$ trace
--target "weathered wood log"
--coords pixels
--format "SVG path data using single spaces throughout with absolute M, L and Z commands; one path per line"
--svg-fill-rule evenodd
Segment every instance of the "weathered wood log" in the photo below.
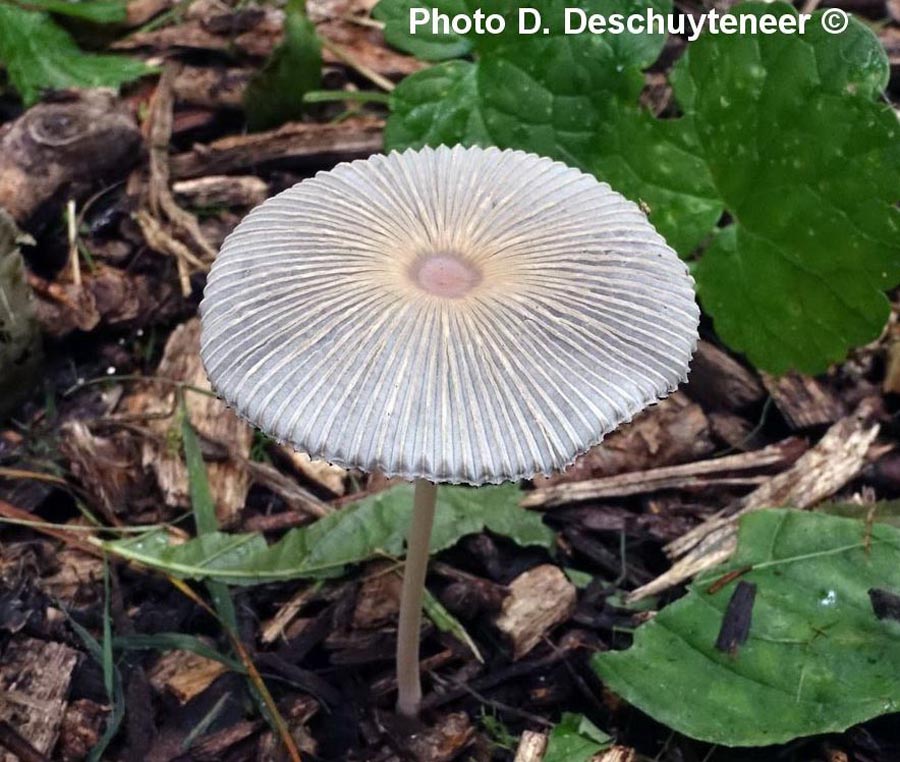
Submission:
M 635 762 L 637 755 L 635 749 L 619 745 L 616 745 L 596 755 L 592 758 L 591 762 Z
M 65 94 L 60 99 L 39 104 L 29 109 L 18 119 L 0 128 L 0 207 L 5 207 L 19 225 L 33 229 L 32 218 L 40 211 L 52 212 L 52 208 L 70 198 L 78 198 L 87 193 L 94 184 L 121 177 L 139 157 L 141 136 L 133 116 L 109 90 L 88 90 Z

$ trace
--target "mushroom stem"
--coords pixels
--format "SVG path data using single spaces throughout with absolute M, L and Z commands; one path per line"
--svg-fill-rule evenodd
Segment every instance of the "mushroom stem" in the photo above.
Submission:
M 398 694 L 397 711 L 405 716 L 414 718 L 418 716 L 422 695 L 419 668 L 420 631 L 425 582 L 429 557 L 430 540 L 436 504 L 437 485 L 427 480 L 417 478 L 415 485 L 413 513 L 407 537 L 407 550 L 400 606 L 397 647 L 397 672 Z

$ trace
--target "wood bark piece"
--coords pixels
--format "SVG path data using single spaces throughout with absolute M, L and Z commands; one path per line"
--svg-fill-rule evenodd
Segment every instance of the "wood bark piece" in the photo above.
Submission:
M 64 762 L 81 762 L 86 759 L 90 752 L 98 743 L 102 735 L 104 726 L 110 710 L 108 706 L 101 705 L 89 699 L 79 699 L 69 703 L 66 709 L 55 753 Z
M 336 466 L 322 460 L 312 460 L 308 454 L 295 451 L 283 446 L 282 451 L 289 460 L 293 468 L 305 478 L 317 485 L 327 490 L 338 497 L 344 495 L 346 482 L 348 477 L 348 471 L 342 467 Z
M 178 200 L 188 205 L 198 207 L 252 207 L 258 205 L 269 196 L 269 188 L 265 181 L 255 176 L 241 176 L 215 175 L 176 182 L 173 186 L 173 190 Z
M 382 149 L 383 121 L 369 116 L 344 120 L 339 123 L 288 123 L 274 130 L 246 135 L 226 137 L 206 145 L 197 145 L 190 151 L 172 157 L 170 166 L 174 177 L 180 179 L 241 171 L 272 161 L 304 160 L 322 162 L 336 158 L 343 160 L 368 156 Z
M 615 475 L 620 473 L 693 461 L 711 454 L 715 447 L 710 435 L 709 422 L 701 407 L 679 391 L 668 398 L 638 414 L 633 421 L 621 427 L 606 437 L 602 443 L 578 458 L 570 468 L 546 478 L 536 477 L 533 484 L 538 487 Z
M 38 104 L 27 110 L 20 118 L 0 128 L 0 207 L 5 207 L 17 223 L 23 226 L 46 204 L 63 203 L 67 198 L 78 198 L 90 189 L 90 184 L 119 177 L 139 158 L 140 134 L 132 114 L 107 90 L 89 90 L 67 95 L 63 100 Z
M 591 762 L 636 762 L 637 758 L 637 753 L 633 748 L 616 745 L 596 755 L 592 758 Z
M 4 721 L 0 721 L 0 750 L 7 749 L 12 753 L 12 757 L 20 762 L 50 762 L 48 757 L 39 752 L 35 747 L 24 738 L 12 727 Z
M 738 415 L 726 411 L 714 412 L 708 415 L 711 430 L 715 437 L 735 450 L 746 451 L 759 448 L 762 444 L 762 438 L 757 430 L 757 425 Z
M 130 272 L 96 262 L 93 269 L 82 273 L 82 283 L 80 287 L 71 282 L 50 282 L 30 272 L 28 279 L 36 295 L 35 311 L 43 333 L 60 339 L 76 330 L 91 331 L 101 325 L 141 325 L 153 320 L 162 321 L 178 307 L 173 298 L 175 291 L 171 286 L 155 277 Z
M 846 414 L 840 402 L 829 389 L 814 378 L 796 373 L 789 373 L 778 378 L 763 373 L 763 381 L 778 408 L 791 428 L 795 430 L 802 430 L 819 426 L 830 425 Z
M 218 762 L 231 747 L 248 738 L 260 729 L 265 724 L 261 721 L 240 721 L 227 728 L 202 737 L 190 748 L 190 759 L 194 762 Z
M 900 336 L 889 343 L 886 352 L 886 364 L 885 375 L 882 387 L 884 392 L 888 394 L 900 394 Z
M 55 550 L 52 559 L 52 567 L 40 578 L 39 585 L 40 589 L 53 598 L 60 601 L 73 608 L 85 605 L 98 603 L 98 591 L 103 579 L 104 565 L 102 560 L 75 547 L 63 547 Z
M 387 561 L 370 563 L 366 568 L 366 575 L 357 595 L 356 604 L 353 614 L 352 625 L 354 629 L 371 630 L 396 621 L 399 609 L 402 579 L 395 571 L 395 563 Z
M 708 341 L 700 341 L 692 359 L 689 381 L 684 390 L 690 397 L 703 404 L 706 408 L 714 410 L 738 410 L 760 401 L 765 395 L 765 389 L 756 375 L 723 350 Z
M 130 506 L 137 491 L 143 484 L 140 449 L 131 433 L 123 430 L 112 432 L 109 437 L 95 436 L 84 422 L 77 420 L 67 422 L 60 427 L 59 450 L 68 460 L 71 471 L 107 517 L 114 517 L 124 512 Z
M 317 25 L 317 31 L 327 41 L 340 45 L 342 49 L 351 53 L 355 61 L 375 74 L 391 79 L 401 79 L 426 67 L 426 64 L 412 56 L 401 54 L 386 45 L 381 32 L 343 21 L 332 21 Z M 327 65 L 345 65 L 345 61 L 326 45 L 322 50 L 323 62 Z
M 43 641 L 25 637 L 17 637 L 9 641 L 0 660 L 0 721 L 5 722 L 41 754 L 49 755 L 57 740 L 66 707 L 66 699 L 74 670 L 80 658 L 78 652 L 60 643 Z M 0 751 L 0 762 L 18 762 L 17 756 Z
M 281 638 L 287 627 L 296 617 L 300 611 L 308 602 L 314 598 L 319 588 L 315 583 L 297 591 L 286 603 L 282 605 L 273 617 L 262 625 L 260 629 L 260 640 L 264 645 L 268 645 Z
M 833 425 L 816 445 L 798 459 L 791 468 L 773 477 L 753 492 L 737 501 L 666 547 L 666 553 L 677 560 L 669 570 L 651 582 L 633 591 L 628 599 L 635 600 L 660 592 L 728 559 L 735 550 L 739 517 L 760 508 L 789 506 L 800 509 L 810 508 L 833 494 L 858 475 L 866 463 L 866 455 L 880 428 L 878 424 L 870 422 L 862 408 L 855 414 L 844 418 Z
M 619 497 L 652 492 L 664 489 L 689 488 L 717 483 L 735 481 L 733 475 L 755 470 L 784 467 L 794 462 L 806 448 L 804 442 L 796 438 L 791 438 L 759 450 L 673 466 L 665 467 L 537 489 L 527 494 L 521 502 L 522 507 L 544 509 L 568 503 L 602 498 Z
M 252 56 L 267 57 L 282 38 L 284 12 L 273 7 L 261 8 L 247 8 L 234 12 L 225 6 L 203 0 L 197 0 L 190 4 L 181 23 L 170 25 L 154 30 L 134 33 L 112 44 L 111 49 L 125 50 L 148 49 L 161 53 L 167 53 L 180 48 L 224 52 L 236 52 Z
M 173 650 L 162 655 L 148 672 L 149 683 L 160 693 L 168 691 L 183 705 L 209 687 L 213 681 L 229 670 L 223 663 L 183 650 Z
M 530 652 L 553 627 L 569 618 L 575 606 L 577 594 L 574 586 L 557 566 L 546 564 L 534 568 L 518 576 L 509 586 L 509 596 L 505 599 L 500 613 L 495 619 L 495 627 L 511 641 L 514 660 L 518 659 Z
M 548 743 L 548 737 L 542 733 L 525 730 L 521 736 L 515 755 L 514 762 L 541 762 Z
M 180 448 L 171 446 L 172 434 L 179 441 L 176 393 L 173 387 L 148 384 L 145 388 L 137 390 L 122 402 L 128 414 L 145 416 L 147 429 L 157 435 L 142 442 L 142 466 L 153 471 L 167 504 L 173 507 L 186 508 L 190 505 L 188 476 Z M 248 459 L 252 440 L 252 430 L 214 397 L 186 391 L 185 402 L 191 423 L 201 438 L 233 450 L 240 458 Z M 199 356 L 200 321 L 195 318 L 176 328 L 170 336 L 157 372 L 159 376 L 204 389 L 211 389 Z M 224 528 L 235 523 L 244 504 L 250 484 L 250 477 L 246 468 L 230 459 L 207 464 L 208 477 L 218 519 Z
M 231 67 L 209 67 L 183 66 L 177 73 L 173 82 L 173 91 L 175 99 L 178 103 L 212 109 L 230 108 L 238 110 L 242 108 L 244 94 L 247 86 L 254 73 L 254 69 Z
M 443 716 L 433 725 L 423 732 L 414 734 L 408 739 L 407 748 L 417 762 L 450 762 L 458 757 L 466 746 L 470 744 L 475 735 L 475 730 L 467 714 L 463 712 L 457 712 Z

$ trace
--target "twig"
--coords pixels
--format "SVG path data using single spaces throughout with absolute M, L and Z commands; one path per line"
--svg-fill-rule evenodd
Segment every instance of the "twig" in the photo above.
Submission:
M 316 582 L 299 590 L 283 605 L 279 609 L 273 617 L 262 625 L 259 641 L 265 645 L 270 645 L 282 636 L 286 628 L 299 612 L 321 589 L 322 582 Z
M 514 762 L 540 762 L 543 758 L 548 742 L 548 736 L 537 732 L 525 730 L 523 733 L 516 751 Z
M 326 48 L 340 60 L 379 87 L 388 92 L 392 92 L 395 88 L 395 84 L 385 77 L 364 64 L 355 56 L 344 48 L 331 41 L 323 37 L 321 39 L 322 46 Z
M 100 558 L 105 557 L 102 549 L 93 545 L 86 539 L 77 536 L 63 529 L 58 529 L 51 526 L 34 526 L 35 531 L 55 538 L 84 552 Z M 33 520 L 33 516 L 29 513 L 0 499 L 0 518 L 10 518 L 20 522 Z
M 67 481 L 61 477 L 51 474 L 19 469 L 0 467 L 0 478 L 5 479 L 23 479 L 41 481 L 62 486 L 69 486 Z
M 462 689 L 482 704 L 514 717 L 547 727 L 552 727 L 553 723 L 543 717 L 496 700 L 491 699 L 465 684 L 456 680 L 444 678 L 433 672 L 428 672 L 433 682 L 444 687 L 449 686 Z
M 67 229 L 69 249 L 69 262 L 71 268 L 73 283 L 79 290 L 82 286 L 82 281 L 80 265 L 80 260 L 77 242 L 76 208 L 74 199 L 69 199 L 66 206 Z

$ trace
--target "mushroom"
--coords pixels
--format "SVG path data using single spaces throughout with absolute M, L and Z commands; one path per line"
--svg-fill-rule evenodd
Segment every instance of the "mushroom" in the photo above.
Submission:
M 239 414 L 271 436 L 315 458 L 415 481 L 414 506 L 408 538 L 397 646 L 398 712 L 415 717 L 421 698 L 418 658 L 422 600 L 438 483 L 482 484 L 524 479 L 563 468 L 622 423 L 675 389 L 684 380 L 696 342 L 699 314 L 688 269 L 647 220 L 640 208 L 591 176 L 552 160 L 519 151 L 456 147 L 395 152 L 339 165 L 270 198 L 251 212 L 226 239 L 210 273 L 202 305 L 202 358 L 214 388 Z

